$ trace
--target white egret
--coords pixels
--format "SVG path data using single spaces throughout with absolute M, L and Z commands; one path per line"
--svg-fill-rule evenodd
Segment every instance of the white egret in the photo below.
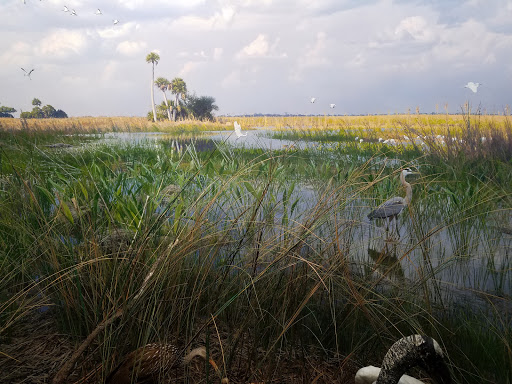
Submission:
M 333 109 L 335 108 L 336 104 L 332 103 L 331 105 L 330 103 L 330 108 Z
M 68 12 L 69 12 L 69 8 L 66 6 L 63 7 L 65 8 L 61 11 Z
M 24 68 L 20 68 L 25 72 L 24 75 L 24 76 L 28 76 L 31 81 L 31 74 L 34 70 L 35 69 L 31 69 L 31 70 L 27 72 Z
M 450 372 L 444 360 L 444 354 L 438 342 L 431 337 L 418 335 L 412 335 L 402 338 L 393 344 L 384 357 L 381 368 L 370 366 L 362 368 L 356 373 L 355 380 L 355 384 L 423 384 L 423 382 L 410 376 L 404 375 L 407 369 L 417 366 L 423 368 L 438 384 L 448 384 L 452 383 Z
M 73 9 L 72 8 L 71 15 L 77 16 L 77 14 L 75 10 Z
M 469 82 L 463 87 L 470 89 L 473 93 L 477 93 L 478 88 L 480 84 L 480 83 Z
M 315 97 L 311 97 L 310 101 L 311 103 L 315 103 L 316 99 Z
M 240 124 L 239 125 L 237 121 L 234 122 L 234 127 L 235 133 L 237 137 L 238 138 L 247 136 L 247 133 L 243 134 L 242 131 Z
M 114 21 L 113 19 L 113 24 L 116 25 L 119 23 L 119 20 L 115 19 Z
M 412 187 L 405 179 L 406 175 L 415 174 L 410 168 L 405 168 L 400 175 L 400 181 L 402 185 L 406 190 L 406 194 L 405 199 L 399 196 L 393 197 L 383 203 L 378 207 L 367 215 L 369 220 L 378 219 L 385 219 L 387 222 L 386 231 L 390 223 L 395 219 L 395 225 L 397 229 L 397 217 L 402 211 L 411 202 L 412 198 Z
M 94 13 L 97 15 L 102 15 L 102 13 L 100 9 L 98 8 L 96 12 Z

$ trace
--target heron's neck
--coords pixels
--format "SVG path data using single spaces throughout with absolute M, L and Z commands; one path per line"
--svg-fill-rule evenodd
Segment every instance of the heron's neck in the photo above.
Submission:
M 405 205 L 407 205 L 411 202 L 412 198 L 412 189 L 411 184 L 407 183 L 405 179 L 405 175 L 402 173 L 401 172 L 400 179 L 402 184 L 406 190 L 406 195 L 404 201 Z
M 183 364 L 185 365 L 189 363 L 194 357 L 198 356 L 203 358 L 206 359 L 206 349 L 203 347 L 199 347 L 197 348 L 196 348 L 186 355 L 183 359 Z
M 380 373 L 376 381 L 376 384 L 398 384 L 401 377 L 405 374 L 407 369 L 414 365 L 411 350 L 412 349 L 410 345 L 404 345 L 394 350 L 389 350 L 383 361 Z

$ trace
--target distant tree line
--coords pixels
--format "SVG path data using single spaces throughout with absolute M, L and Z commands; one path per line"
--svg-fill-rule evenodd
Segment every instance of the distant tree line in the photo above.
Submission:
M 17 111 L 15 109 L 11 107 L 4 106 L 0 106 L 0 117 L 12 118 L 15 117 L 11 114 Z
M 68 116 L 64 111 L 60 109 L 56 109 L 51 105 L 45 105 L 41 107 L 42 103 L 39 99 L 35 98 L 32 101 L 33 108 L 31 112 L 21 112 L 20 118 L 30 119 L 28 118 L 35 118 L 39 119 L 44 118 L 67 118 Z
M 200 120 L 214 120 L 213 111 L 218 110 L 218 106 L 215 103 L 215 98 L 208 96 L 196 96 L 195 93 L 188 94 L 185 81 L 181 78 L 175 78 L 171 81 L 163 77 L 159 77 L 154 81 L 154 68 L 158 63 L 160 59 L 158 54 L 152 52 L 146 56 L 146 62 L 152 64 L 153 72 L 151 87 L 151 95 L 152 111 L 148 112 L 148 119 L 154 121 L 167 119 L 174 121 L 178 119 L 194 118 Z M 154 101 L 154 87 L 158 88 L 163 93 L 164 99 L 161 104 L 156 105 Z M 174 96 L 173 100 L 168 100 L 166 91 L 170 91 Z

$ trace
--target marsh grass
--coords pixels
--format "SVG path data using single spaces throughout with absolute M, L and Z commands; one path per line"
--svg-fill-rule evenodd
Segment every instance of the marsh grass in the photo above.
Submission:
M 57 133 L 90 133 L 113 132 L 163 132 L 180 134 L 181 133 L 199 133 L 205 131 L 217 131 L 221 130 L 232 129 L 232 125 L 228 126 L 223 123 L 194 120 L 182 120 L 174 122 L 166 121 L 153 122 L 141 117 L 75 117 L 63 119 L 22 119 L 0 118 L 0 130 L 7 131 L 43 131 Z
M 458 382 L 507 382 L 512 364 L 510 324 L 510 258 L 496 259 L 493 252 L 508 246 L 485 224 L 491 212 L 511 212 L 502 206 L 511 198 L 504 162 L 499 162 L 501 178 L 484 178 L 476 170 L 467 178 L 463 172 L 439 173 L 444 157 L 413 159 L 423 174 L 414 181 L 414 203 L 400 221 L 410 235 L 394 245 L 373 230 L 370 239 L 378 249 L 369 255 L 364 218 L 369 209 L 391 196 L 401 194 L 394 169 L 410 163 L 406 152 L 397 150 L 393 156 L 405 159 L 389 163 L 376 144 L 358 158 L 356 147 L 347 153 L 324 148 L 314 151 L 284 151 L 242 150 L 222 145 L 201 153 L 190 141 L 179 152 L 169 141 L 156 145 L 103 145 L 67 150 L 54 150 L 35 143 L 51 142 L 54 132 L 26 131 L 2 135 L 1 237 L 0 337 L 5 341 L 24 317 L 40 310 L 56 319 L 59 329 L 78 345 L 104 321 L 113 318 L 82 355 L 72 377 L 89 377 L 89 382 L 101 382 L 126 353 L 152 341 L 177 341 L 183 346 L 205 343 L 232 382 L 284 381 L 352 382 L 355 369 L 362 365 L 379 365 L 385 351 L 400 335 L 418 332 L 434 336 L 444 344 Z M 494 271 L 473 286 L 472 266 L 463 263 L 476 257 Z M 475 293 L 502 309 L 489 311 L 489 305 L 473 315 Z M 15 377 L 16 361 L 2 356 L 6 381 Z M 454 284 L 470 299 L 465 307 L 458 291 L 444 289 Z M 53 376 L 66 358 L 61 357 L 48 374 Z M 436 244 L 442 240 L 458 251 L 453 253 Z M 459 270 L 462 277 L 455 284 L 451 275 Z M 422 257 L 413 257 L 418 248 Z

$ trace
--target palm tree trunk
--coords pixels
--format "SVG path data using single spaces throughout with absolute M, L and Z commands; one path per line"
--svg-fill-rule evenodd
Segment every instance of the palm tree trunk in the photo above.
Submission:
M 162 91 L 164 96 L 165 103 L 167 108 L 167 111 L 168 119 L 171 120 L 171 114 L 168 102 L 165 91 Z
M 153 114 L 154 122 L 157 122 L 157 118 L 155 105 L 154 98 L 154 62 L 153 64 L 153 68 L 151 86 L 151 98 Z
M 173 121 L 176 121 L 177 110 L 178 104 L 178 94 L 176 94 L 175 97 L 175 102 L 173 112 Z

